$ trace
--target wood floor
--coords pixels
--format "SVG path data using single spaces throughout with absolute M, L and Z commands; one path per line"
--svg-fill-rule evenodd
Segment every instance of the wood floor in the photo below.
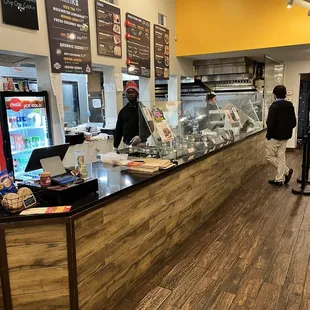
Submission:
M 181 309 L 196 310 L 200 309 L 241 310 L 251 309 L 300 310 L 310 309 L 310 198 L 292 195 L 290 186 L 279 188 L 275 188 L 266 183 L 271 171 L 266 167 L 261 173 L 250 180 L 236 193 L 197 231 L 176 254 L 155 270 L 131 292 L 116 310 L 146 309 L 151 310 L 174 310 Z M 299 153 L 288 153 L 288 162 L 295 170 L 299 170 L 301 158 Z

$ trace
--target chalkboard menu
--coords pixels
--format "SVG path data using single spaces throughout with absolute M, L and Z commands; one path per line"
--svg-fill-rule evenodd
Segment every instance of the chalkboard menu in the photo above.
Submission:
M 154 52 L 155 58 L 154 56 L 155 64 L 155 78 L 160 79 L 168 79 L 169 77 L 170 55 L 170 44 L 169 30 L 161 26 L 155 25 L 154 26 L 154 38 L 155 42 L 154 47 Z
M 120 9 L 116 7 L 101 1 L 96 1 L 97 39 L 97 47 L 99 56 L 100 55 L 121 58 L 122 56 L 122 47 L 121 24 L 121 13 Z
M 1 0 L 2 9 L 3 23 L 24 28 L 35 30 L 39 30 L 37 11 L 37 5 L 36 0 L 20 0 L 16 1 L 12 0 Z
M 127 46 L 127 68 L 128 74 L 146 77 L 150 77 L 150 22 L 128 13 L 126 15 L 126 26 L 127 34 L 126 32 Z
M 51 57 L 52 72 L 57 73 L 91 73 L 91 57 L 90 36 L 89 25 L 88 0 L 45 0 L 48 26 L 50 51 Z

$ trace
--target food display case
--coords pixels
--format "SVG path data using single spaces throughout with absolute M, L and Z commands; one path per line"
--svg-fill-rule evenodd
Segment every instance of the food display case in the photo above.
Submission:
M 249 134 L 263 128 L 262 112 L 263 108 L 263 101 L 262 94 L 256 92 L 252 93 L 246 93 L 241 96 L 238 94 L 222 94 L 218 96 L 217 104 L 220 110 L 227 115 L 226 120 L 226 127 L 233 131 L 235 137 L 239 139 L 240 135 Z
M 224 98 L 220 98 L 215 105 L 208 104 L 202 96 L 201 101 L 196 103 L 192 109 L 183 109 L 184 104 L 181 102 L 173 102 L 163 101 L 148 103 L 140 103 L 140 118 L 139 120 L 140 136 L 148 136 L 147 143 L 142 143 L 137 146 L 128 146 L 120 151 L 120 153 L 127 154 L 131 157 L 148 158 L 160 158 L 173 160 L 177 161 L 182 160 L 190 160 L 217 150 L 245 137 L 263 129 L 263 124 L 258 115 L 255 106 L 259 103 L 249 100 L 235 100 Z
M 219 119 L 220 126 L 209 126 L 209 121 L 202 118 L 200 114 L 196 114 L 195 119 L 184 117 L 181 108 L 181 102 L 155 102 L 147 105 L 140 103 L 141 119 L 139 120 L 140 124 L 140 136 L 146 136 L 146 129 L 148 132 L 148 137 L 147 142 L 136 146 L 130 146 L 121 150 L 120 153 L 125 153 L 132 157 L 139 157 L 160 158 L 174 160 L 178 160 L 182 158 L 190 158 L 194 156 L 206 154 L 214 150 L 230 143 L 233 141 L 232 133 L 226 129 L 225 124 L 224 117 L 216 115 L 213 119 Z M 210 130 L 208 126 L 214 130 Z

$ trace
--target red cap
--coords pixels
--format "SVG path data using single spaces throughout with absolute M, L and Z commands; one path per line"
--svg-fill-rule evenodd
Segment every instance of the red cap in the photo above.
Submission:
M 134 90 L 139 94 L 139 89 L 137 85 L 134 81 L 129 81 L 126 83 L 125 92 L 127 93 L 129 89 L 133 89 Z

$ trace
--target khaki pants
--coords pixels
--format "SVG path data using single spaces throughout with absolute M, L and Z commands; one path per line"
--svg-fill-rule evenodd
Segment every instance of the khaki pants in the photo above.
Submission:
M 277 174 L 274 180 L 278 182 L 284 182 L 285 180 L 285 175 L 288 175 L 289 171 L 289 169 L 286 165 L 286 148 L 288 140 L 279 141 L 281 140 L 270 139 L 272 140 L 267 141 L 266 147 L 267 151 L 267 161 L 277 169 Z

